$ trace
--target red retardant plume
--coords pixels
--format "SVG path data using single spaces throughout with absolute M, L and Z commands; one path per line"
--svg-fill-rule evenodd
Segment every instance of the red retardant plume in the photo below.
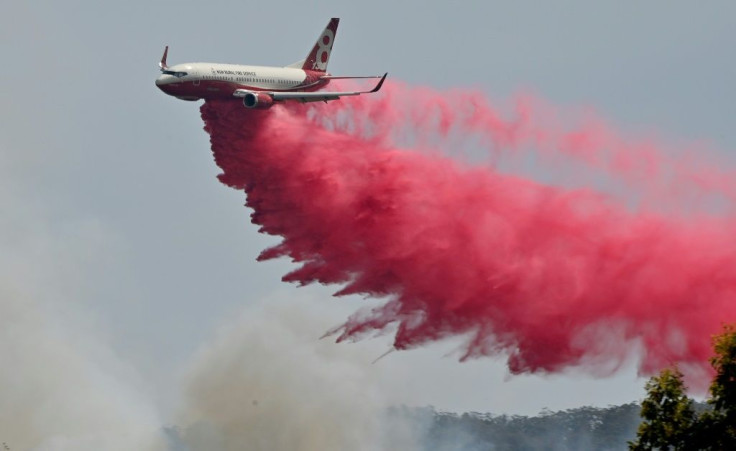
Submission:
M 260 260 L 286 256 L 301 266 L 283 278 L 288 282 L 340 284 L 338 295 L 357 294 L 385 299 L 383 306 L 354 314 L 337 331 L 339 341 L 382 331 L 394 331 L 394 348 L 403 350 L 452 336 L 466 337 L 463 358 L 506 354 L 511 372 L 557 372 L 569 367 L 594 368 L 621 361 L 636 348 L 643 354 L 639 370 L 649 373 L 673 362 L 706 369 L 711 335 L 719 331 L 722 323 L 736 321 L 736 222 L 728 204 L 717 212 L 698 211 L 679 216 L 642 205 L 634 208 L 627 201 L 588 187 L 557 186 L 506 173 L 491 164 L 471 166 L 427 148 L 431 145 L 452 146 L 456 138 L 470 134 L 493 154 L 531 151 L 602 172 L 640 190 L 650 202 L 660 199 L 672 203 L 683 186 L 718 193 L 729 201 L 734 191 L 727 173 L 685 157 L 671 157 L 652 141 L 636 144 L 622 139 L 603 122 L 586 115 L 578 127 L 568 131 L 541 102 L 523 99 L 516 104 L 514 120 L 506 121 L 478 92 L 440 92 L 392 85 L 380 94 L 314 106 L 280 105 L 266 111 L 246 110 L 239 102 L 213 101 L 203 105 L 201 110 L 223 184 L 246 191 L 253 222 L 265 233 L 282 237 L 282 243 L 261 253 Z

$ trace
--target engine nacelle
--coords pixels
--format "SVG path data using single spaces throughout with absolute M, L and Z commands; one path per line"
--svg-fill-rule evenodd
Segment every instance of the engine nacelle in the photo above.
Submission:
M 243 103 L 246 108 L 253 109 L 267 109 L 271 107 L 274 102 L 273 98 L 269 95 L 265 93 L 255 92 L 250 92 L 245 94 L 243 98 Z

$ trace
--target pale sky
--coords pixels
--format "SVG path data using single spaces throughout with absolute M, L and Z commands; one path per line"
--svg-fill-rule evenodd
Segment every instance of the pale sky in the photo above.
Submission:
M 365 301 L 330 297 L 335 287 L 294 287 L 279 281 L 293 266 L 287 261 L 256 263 L 258 252 L 277 241 L 258 234 L 244 206 L 244 194 L 220 185 L 197 104 L 166 97 L 154 84 L 163 47 L 169 45 L 169 64 L 202 61 L 282 66 L 303 58 L 330 17 L 342 18 L 329 64 L 333 74 L 389 73 L 391 78 L 435 88 L 474 87 L 501 101 L 519 92 L 532 92 L 555 105 L 591 108 L 629 133 L 652 131 L 674 140 L 704 141 L 726 153 L 736 148 L 736 61 L 736 5 L 732 2 L 653 1 L 649 2 L 418 2 L 295 2 L 194 1 L 62 2 L 5 2 L 0 8 L 2 44 L 0 147 L 0 259 L 0 357 L 6 376 L 0 376 L 0 441 L 4 441 L 3 420 L 17 415 L 21 404 L 34 423 L 42 424 L 40 409 L 66 409 L 71 402 L 85 416 L 77 398 L 59 395 L 76 387 L 93 372 L 109 399 L 136 398 L 135 408 L 162 425 L 177 423 L 190 370 L 221 334 L 243 317 L 257 317 L 273 305 L 314 319 L 300 325 L 299 346 L 309 346 L 328 328 L 338 323 Z M 328 365 L 347 365 L 388 404 L 431 405 L 443 410 L 525 414 L 590 405 L 602 406 L 629 402 L 642 397 L 644 381 L 630 363 L 607 379 L 574 372 L 549 376 L 510 376 L 502 358 L 458 363 L 453 342 L 392 354 L 374 364 L 370 363 L 389 347 L 388 336 L 354 344 L 332 344 Z

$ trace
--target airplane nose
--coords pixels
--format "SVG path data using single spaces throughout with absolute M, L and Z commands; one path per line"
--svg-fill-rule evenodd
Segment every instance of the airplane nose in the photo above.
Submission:
M 165 93 L 168 95 L 171 88 L 169 76 L 165 75 L 162 75 L 157 78 L 156 77 L 155 83 L 157 87 L 158 88 Z

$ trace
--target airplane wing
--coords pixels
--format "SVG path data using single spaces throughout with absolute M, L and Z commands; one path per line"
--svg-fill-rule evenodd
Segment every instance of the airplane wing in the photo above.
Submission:
M 338 99 L 343 96 L 353 96 L 368 93 L 374 93 L 380 90 L 387 76 L 386 72 L 377 84 L 372 90 L 364 91 L 329 92 L 307 92 L 303 91 L 281 92 L 270 91 L 260 92 L 262 94 L 267 94 L 274 101 L 295 100 L 303 103 L 321 101 L 325 102 Z M 237 97 L 245 97 L 250 94 L 256 93 L 248 90 L 238 89 L 232 94 Z

